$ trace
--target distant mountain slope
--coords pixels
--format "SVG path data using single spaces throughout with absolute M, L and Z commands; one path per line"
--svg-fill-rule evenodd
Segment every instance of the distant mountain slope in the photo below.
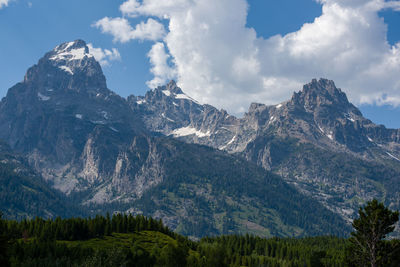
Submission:
M 174 152 L 165 157 L 165 179 L 158 185 L 145 192 L 142 198 L 136 202 L 135 207 L 153 216 L 160 217 L 180 233 L 187 235 L 202 236 L 205 232 L 209 235 L 241 233 L 248 232 L 263 236 L 293 236 L 316 235 L 328 233 L 341 236 L 348 232 L 349 226 L 345 224 L 339 216 L 333 214 L 316 202 L 305 197 L 283 181 L 281 178 L 235 156 L 230 156 L 223 152 L 214 150 L 205 146 L 186 145 L 170 139 L 159 139 L 165 146 L 174 147 Z
M 40 216 L 46 218 L 61 216 L 63 217 L 81 214 L 78 208 L 72 211 L 72 206 L 66 202 L 62 194 L 51 189 L 40 176 L 31 169 L 22 157 L 15 154 L 11 150 L 7 145 L 0 141 L 0 209 L 4 214 L 6 218 L 13 219 L 19 219 L 29 217 Z
M 253 103 L 243 118 L 237 118 L 208 105 L 202 105 L 184 94 L 172 80 L 168 85 L 151 90 L 143 97 L 130 96 L 128 100 L 132 109 L 143 114 L 145 124 L 149 130 L 177 138 L 186 142 L 202 144 L 239 155 L 279 175 L 306 195 L 310 196 L 319 201 L 331 210 L 341 215 L 344 219 L 349 220 L 356 214 L 358 207 L 373 197 L 383 200 L 394 209 L 400 209 L 400 196 L 398 192 L 400 187 L 400 129 L 387 129 L 381 125 L 376 125 L 362 116 L 361 112 L 349 102 L 346 96 L 331 80 L 319 79 L 306 85 L 288 101 L 272 106 Z
M 179 232 L 198 237 L 211 234 L 250 232 L 262 235 L 296 236 L 326 234 L 347 234 L 349 229 L 345 221 L 315 201 L 299 193 L 280 178 L 239 157 L 208 147 L 189 144 L 156 134 L 148 129 L 151 122 L 144 113 L 149 111 L 131 108 L 132 98 L 128 101 L 107 89 L 105 79 L 99 64 L 89 52 L 85 42 L 79 41 L 61 44 L 47 54 L 35 65 L 27 71 L 24 81 L 11 88 L 0 104 L 0 136 L 17 152 L 26 154 L 30 166 L 43 176 L 50 185 L 64 193 L 70 202 L 81 206 L 89 214 L 107 211 L 141 213 L 163 219 L 169 227 Z M 174 97 L 182 100 L 181 105 L 191 105 L 195 109 L 195 102 L 181 92 L 176 90 Z M 209 106 L 211 116 L 213 108 Z M 153 123 L 157 125 L 155 116 Z

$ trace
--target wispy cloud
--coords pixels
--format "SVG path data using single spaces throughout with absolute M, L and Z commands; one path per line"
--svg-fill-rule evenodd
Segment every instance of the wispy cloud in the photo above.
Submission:
M 13 1 L 14 0 L 0 0 L 0 9 L 4 8 L 2 7 L 7 7 L 9 3 Z
M 152 66 L 150 71 L 154 76 L 153 80 L 147 82 L 148 88 L 154 88 L 158 86 L 163 85 L 168 81 L 176 76 L 175 69 L 168 64 L 168 62 L 170 55 L 166 53 L 164 44 L 162 42 L 158 42 L 153 45 L 148 55 L 150 62 Z
M 88 46 L 90 54 L 92 54 L 95 58 L 102 66 L 106 66 L 110 64 L 110 61 L 120 60 L 121 59 L 119 51 L 115 48 L 112 48 L 111 50 L 99 48 L 95 48 L 90 42 L 87 46 Z
M 157 41 L 163 38 L 166 33 L 163 25 L 150 17 L 146 22 L 142 22 L 136 25 L 135 29 L 132 28 L 127 19 L 123 18 L 112 18 L 106 17 L 93 24 L 94 27 L 100 28 L 103 33 L 111 34 L 113 37 L 115 42 L 119 42 L 124 43 L 135 39 L 142 40 L 146 40 Z

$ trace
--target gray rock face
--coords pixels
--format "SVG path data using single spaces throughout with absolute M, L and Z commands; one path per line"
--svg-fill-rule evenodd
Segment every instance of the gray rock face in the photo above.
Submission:
M 52 89 L 65 90 L 67 89 L 79 92 L 83 91 L 89 94 L 96 94 L 103 90 L 107 89 L 106 80 L 99 64 L 89 52 L 89 50 L 85 42 L 81 40 L 77 40 L 77 41 L 61 44 L 48 53 L 34 66 L 28 70 L 23 83 L 31 84 L 42 87 L 47 91 L 41 91 L 44 95 Z
M 144 126 L 139 117 L 129 107 L 126 100 L 106 88 L 106 81 L 99 64 L 90 53 L 84 41 L 79 40 L 60 45 L 48 53 L 35 65 L 28 70 L 24 80 L 10 89 L 0 105 L 0 139 L 6 140 L 12 148 L 19 152 L 27 154 L 30 164 L 58 189 L 67 194 L 78 191 L 99 191 L 112 181 L 112 177 L 118 177 L 130 172 L 136 172 L 141 166 L 121 165 L 117 164 L 131 143 L 134 136 L 141 136 L 145 131 Z M 102 195 L 104 199 L 99 198 L 98 194 L 88 197 L 87 201 L 103 202 L 120 196 L 122 187 L 115 187 L 119 190 L 108 191 Z M 141 179 L 132 179 L 126 182 L 124 189 L 137 188 L 133 185 Z M 141 157 L 153 157 L 152 151 L 144 151 Z M 131 196 L 137 194 L 133 189 Z M 110 142 L 115 146 L 109 147 Z
M 399 208 L 399 194 L 393 188 L 400 188 L 400 143 L 399 136 L 400 130 L 388 129 L 381 125 L 376 125 L 362 116 L 361 112 L 349 102 L 344 92 L 337 88 L 333 82 L 325 79 L 314 80 L 298 92 L 293 94 L 290 100 L 274 106 L 253 103 L 243 118 L 237 118 L 208 105 L 201 105 L 188 97 L 182 98 L 176 96 L 185 94 L 173 82 L 148 92 L 145 97 L 129 97 L 129 102 L 133 110 L 142 113 L 147 129 L 174 137 L 187 142 L 207 145 L 234 154 L 238 154 L 268 170 L 274 171 L 305 194 L 315 198 L 331 210 L 350 220 L 356 213 L 359 206 L 373 197 L 383 199 L 394 208 Z
M 304 86 L 303 91 L 294 94 L 291 100 L 288 104 L 292 109 L 296 109 L 296 112 L 291 112 L 288 117 L 299 120 L 305 121 L 307 125 L 311 126 L 310 130 L 303 128 L 305 134 L 303 138 L 323 146 L 325 145 L 348 152 L 352 152 L 359 156 L 374 159 L 374 156 L 368 153 L 371 148 L 377 145 L 375 142 L 382 142 L 391 143 L 394 145 L 399 143 L 398 134 L 398 130 L 385 129 L 383 126 L 378 126 L 363 117 L 361 113 L 355 106 L 348 102 L 346 95 L 339 89 L 337 89 L 332 81 L 322 79 L 318 81 L 315 80 Z M 318 132 L 325 138 L 319 138 Z M 287 125 L 286 128 L 291 128 Z
M 331 210 L 350 220 L 357 214 L 358 207 L 371 198 L 384 199 L 392 208 L 399 209 L 399 194 L 392 188 L 400 188 L 400 145 L 398 137 L 399 130 L 389 129 L 376 125 L 369 120 L 363 117 L 360 111 L 348 101 L 346 96 L 341 90 L 336 88 L 332 81 L 322 79 L 315 80 L 304 86 L 302 91 L 294 94 L 290 101 L 275 106 L 253 105 L 243 119 L 253 121 L 258 117 L 258 130 L 257 137 L 246 146 L 242 153 L 247 159 L 253 161 L 267 169 L 276 172 L 305 194 L 315 198 Z
M 138 97 L 132 96 L 128 97 L 128 101 L 133 110 L 142 114 L 146 126 L 150 131 L 157 132 L 183 140 L 189 143 L 193 143 L 202 144 L 223 149 L 229 147 L 231 151 L 239 151 L 244 148 L 239 148 L 232 145 L 236 139 L 240 140 L 236 134 L 242 131 L 240 120 L 230 115 L 225 110 L 218 110 L 212 106 L 200 104 L 185 94 L 177 87 L 176 82 L 172 81 L 165 86 L 157 88 L 146 93 L 144 97 Z M 235 144 L 243 144 L 240 142 L 235 142 Z
M 6 144 L 0 141 L 0 209 L 5 217 L 9 219 L 16 219 L 18 220 L 29 217 L 40 216 L 44 218 L 48 218 L 58 216 L 63 216 L 63 217 L 81 214 L 79 209 L 73 209 L 72 205 L 64 201 L 62 194 L 50 188 L 46 183 L 28 164 L 26 160 L 23 156 L 16 153 Z

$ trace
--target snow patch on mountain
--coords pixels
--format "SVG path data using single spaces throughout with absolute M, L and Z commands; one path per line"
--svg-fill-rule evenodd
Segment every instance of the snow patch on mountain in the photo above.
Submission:
M 46 101 L 50 100 L 50 97 L 48 96 L 46 96 L 42 94 L 39 92 L 37 93 L 39 94 L 37 94 L 40 101 Z
M 388 155 L 392 158 L 398 161 L 400 161 L 400 159 L 388 152 L 385 153 Z
M 184 127 L 176 129 L 170 134 L 174 136 L 175 137 L 182 137 L 184 136 L 195 135 L 200 138 L 207 137 L 208 137 L 211 135 L 210 131 L 208 131 L 205 133 L 200 131 L 195 128 L 188 126 L 186 127 Z
M 65 66 L 60 66 L 59 68 L 66 72 L 70 73 L 71 75 L 75 74 L 73 72 L 69 67 Z
M 227 144 L 221 147 L 219 147 L 219 150 L 224 150 L 231 144 L 236 140 L 237 136 L 236 134 Z
M 55 61 L 59 61 L 66 60 L 64 61 L 80 60 L 84 59 L 86 57 L 91 58 L 94 56 L 86 52 L 86 48 L 82 47 L 82 48 L 73 49 L 69 50 L 67 49 L 71 46 L 67 45 L 67 47 L 60 51 L 57 51 L 57 54 L 56 54 L 50 58 L 50 60 Z
M 109 127 L 112 131 L 116 132 L 119 132 L 117 129 L 111 126 Z
M 167 120 L 171 122 L 176 122 L 174 120 L 166 116 L 165 113 L 162 113 L 161 116 Z
M 194 103 L 199 104 L 199 102 L 198 102 L 192 98 L 188 96 L 185 94 L 178 94 L 174 97 L 177 99 L 184 99 L 194 102 Z
M 172 93 L 168 90 L 162 90 L 162 93 L 166 95 L 166 96 L 170 96 L 171 94 Z
M 352 122 L 355 122 L 355 120 L 352 116 L 351 114 L 345 114 L 346 119 Z
M 102 115 L 104 119 L 108 120 L 109 119 L 109 115 L 108 112 L 104 111 L 101 111 L 101 115 Z
M 270 124 L 276 121 L 276 120 L 275 116 L 271 116 L 271 117 L 268 123 Z

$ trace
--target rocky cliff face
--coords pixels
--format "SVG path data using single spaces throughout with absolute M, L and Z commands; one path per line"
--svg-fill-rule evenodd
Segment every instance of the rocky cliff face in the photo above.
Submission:
M 253 103 L 243 118 L 237 118 L 208 105 L 201 105 L 188 97 L 182 99 L 176 95 L 185 95 L 173 82 L 164 87 L 157 88 L 147 93 L 145 97 L 129 97 L 131 108 L 142 112 L 147 129 L 168 135 L 190 143 L 204 144 L 234 154 L 238 154 L 255 163 L 282 176 L 302 192 L 318 200 L 328 208 L 349 220 L 355 215 L 359 206 L 372 197 L 383 199 L 394 208 L 399 208 L 399 195 L 392 187 L 399 188 L 400 166 L 400 147 L 399 136 L 400 130 L 388 129 L 381 125 L 376 125 L 362 116 L 361 112 L 349 102 L 344 92 L 337 88 L 333 82 L 325 79 L 314 80 L 292 95 L 291 100 L 272 106 Z
M 280 174 L 288 182 L 296 186 L 299 190 L 323 203 L 329 209 L 350 220 L 357 214 L 358 207 L 363 204 L 365 200 L 373 198 L 384 199 L 393 209 L 398 209 L 398 194 L 392 187 L 399 188 L 400 168 L 398 130 L 390 129 L 376 125 L 369 120 L 363 117 L 360 111 L 348 101 L 346 96 L 341 90 L 336 88 L 332 81 L 323 79 L 315 80 L 304 86 L 302 91 L 294 94 L 291 100 L 276 106 L 269 106 L 258 105 L 254 112 L 251 108 L 246 117 L 264 118 L 263 122 L 259 124 L 259 132 L 254 140 L 248 143 L 242 154 L 249 160 L 253 161 L 265 168 Z
M 22 219 L 27 217 L 32 218 L 35 216 L 40 216 L 44 218 L 49 218 L 57 216 L 63 216 L 82 215 L 81 210 L 75 208 L 69 203 L 65 201 L 63 195 L 59 192 L 50 188 L 42 178 L 28 164 L 26 160 L 23 156 L 16 153 L 6 144 L 0 141 L 0 209 L 5 217 L 12 219 Z
M 126 147 L 130 145 L 133 136 L 142 136 L 145 131 L 144 126 L 137 114 L 133 113 L 124 99 L 106 88 L 106 81 L 99 64 L 89 52 L 88 48 L 83 41 L 79 40 L 60 45 L 45 55 L 37 64 L 28 70 L 24 80 L 10 89 L 0 105 L 0 138 L 7 141 L 14 150 L 27 154 L 30 164 L 58 189 L 67 194 L 78 191 L 92 190 L 97 191 L 110 181 L 111 177 L 118 176 L 131 171 L 136 172 L 137 166 L 116 164 L 121 161 L 121 155 Z M 120 196 L 120 191 L 103 193 L 104 200 L 97 194 L 86 201 L 104 202 Z M 126 188 L 134 187 L 135 180 L 126 181 Z M 153 157 L 152 151 L 145 151 L 143 157 Z
M 142 114 L 146 126 L 150 131 L 162 133 L 167 136 L 171 136 L 190 143 L 202 144 L 221 149 L 226 149 L 231 152 L 241 151 L 244 149 L 243 144 L 246 144 L 248 136 L 236 136 L 244 132 L 249 132 L 254 135 L 255 131 L 252 124 L 249 129 L 237 118 L 230 115 L 224 110 L 219 110 L 212 106 L 208 105 L 202 105 L 182 92 L 182 90 L 176 86 L 176 82 L 172 81 L 165 86 L 157 88 L 146 93 L 144 97 L 128 96 L 128 102 L 133 110 Z

